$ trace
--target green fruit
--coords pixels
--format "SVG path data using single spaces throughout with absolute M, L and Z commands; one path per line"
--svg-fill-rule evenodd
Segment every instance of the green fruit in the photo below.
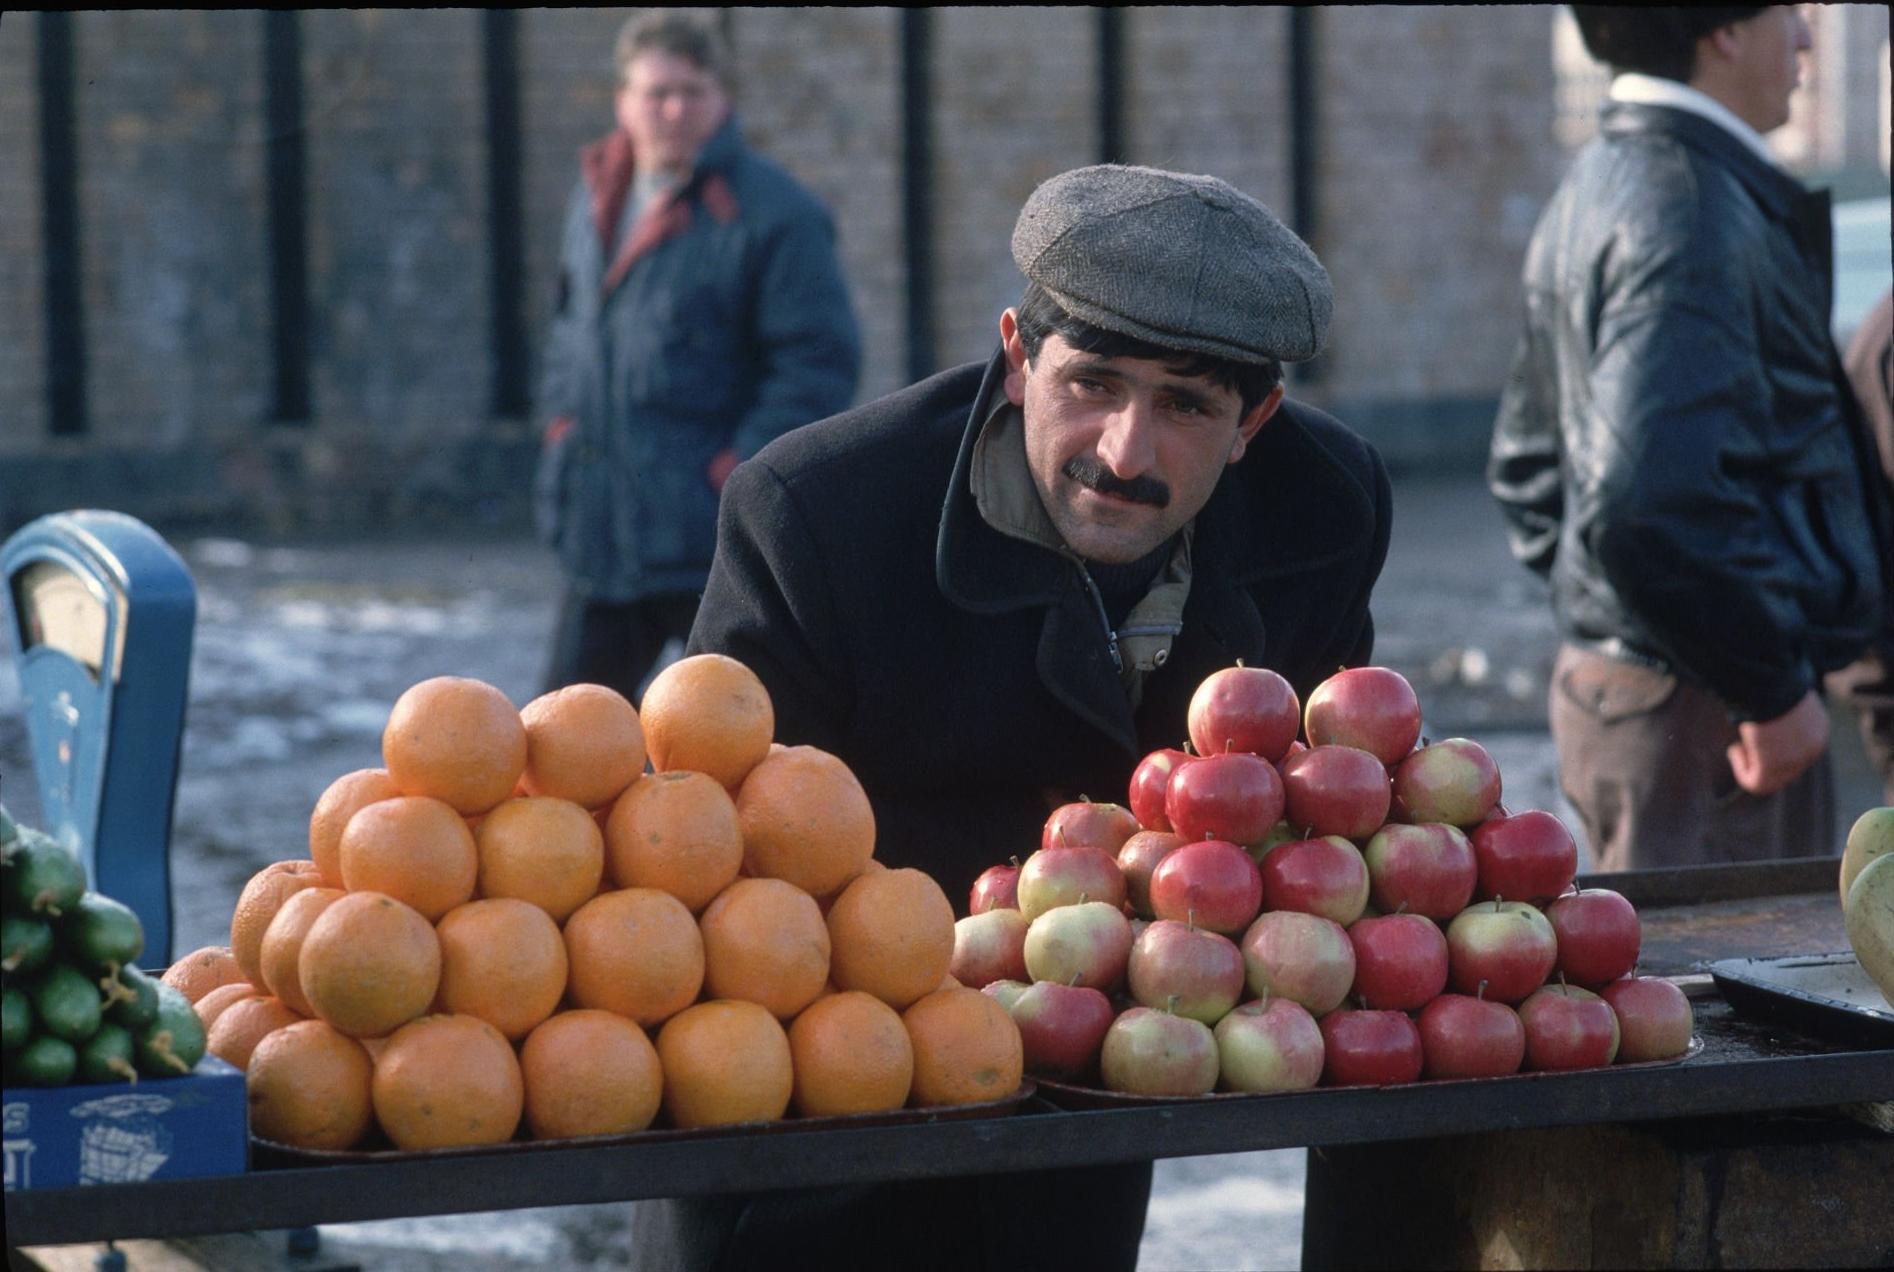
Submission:
M 100 1025 L 102 1016 L 101 996 L 97 984 L 78 969 L 63 963 L 54 963 L 30 991 L 33 1009 L 46 1033 L 74 1044 L 90 1038 Z
M 133 1037 L 130 1031 L 119 1025 L 107 1023 L 89 1040 L 77 1048 L 77 1077 L 87 1083 L 136 1082 L 139 1075 L 132 1062 L 134 1049 Z
M 3 995 L 4 1011 L 4 1045 L 0 1048 L 7 1052 L 12 1052 L 26 1043 L 32 1028 L 32 1011 L 29 999 L 25 991 L 17 988 L 6 988 Z
M 18 838 L 19 827 L 3 804 L 0 804 L 0 848 L 5 848 L 9 850 L 14 846 Z
M 204 1054 L 206 1043 L 205 1030 L 191 1003 L 174 987 L 158 982 L 159 1003 L 155 1019 L 135 1034 L 135 1058 L 140 1071 L 152 1077 L 173 1077 L 191 1072 Z
M 20 914 L 29 913 L 58 917 L 79 902 L 87 889 L 84 866 L 56 840 L 32 828 L 20 827 L 20 840 L 10 864 L 5 901 L 7 911 Z
M 159 982 L 136 967 L 127 966 L 121 969 L 116 979 L 117 989 L 108 989 L 108 994 L 113 1000 L 105 1012 L 106 1020 L 132 1030 L 140 1029 L 156 1018 L 159 1000 L 158 988 Z
M 30 975 L 48 963 L 53 951 L 53 929 L 45 920 L 34 916 L 9 914 L 0 919 L 0 967 L 9 978 Z
M 122 903 L 98 893 L 87 891 L 59 921 L 58 936 L 67 955 L 96 973 L 112 975 L 121 967 L 132 964 L 145 947 L 142 926 L 136 914 Z
M 77 1060 L 75 1048 L 64 1040 L 42 1034 L 26 1043 L 20 1051 L 9 1057 L 9 1078 L 27 1085 L 45 1087 L 64 1086 L 71 1082 L 76 1069 Z

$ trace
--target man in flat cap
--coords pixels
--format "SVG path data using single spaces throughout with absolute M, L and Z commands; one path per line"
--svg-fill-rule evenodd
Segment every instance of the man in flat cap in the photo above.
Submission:
M 1208 674 L 1239 661 L 1280 671 L 1304 694 L 1339 667 L 1368 661 L 1374 636 L 1368 601 L 1389 544 L 1391 491 L 1372 447 L 1323 412 L 1283 398 L 1281 363 L 1313 357 L 1323 345 L 1331 310 L 1329 278 L 1309 249 L 1260 204 L 1216 178 L 1103 165 L 1065 173 L 1041 185 L 1020 213 L 1011 249 L 1028 282 L 1019 305 L 1001 314 L 995 354 L 779 438 L 734 471 L 724 491 L 715 561 L 688 649 L 726 653 L 756 669 L 773 698 L 779 740 L 831 750 L 853 767 L 874 804 L 879 862 L 928 871 L 964 914 L 970 884 L 985 867 L 1033 852 L 1050 809 L 1081 795 L 1122 803 L 1140 757 L 1183 740 L 1189 696 Z M 642 1207 L 637 1237 L 653 1266 L 779 1267 L 801 1260 L 833 1266 L 1132 1268 L 1136 1259 L 1150 1181 L 1150 1163 Z

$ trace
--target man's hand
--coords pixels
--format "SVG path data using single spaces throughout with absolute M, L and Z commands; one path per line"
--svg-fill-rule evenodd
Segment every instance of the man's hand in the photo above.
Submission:
M 1745 722 L 1738 724 L 1738 740 L 1728 748 L 1728 757 L 1738 785 L 1753 795 L 1768 796 L 1786 787 L 1822 756 L 1828 740 L 1829 722 L 1826 706 L 1812 690 L 1789 711 L 1767 722 Z
M 720 492 L 731 473 L 740 461 L 734 449 L 727 448 L 714 455 L 706 468 L 706 476 L 709 484 L 713 491 Z

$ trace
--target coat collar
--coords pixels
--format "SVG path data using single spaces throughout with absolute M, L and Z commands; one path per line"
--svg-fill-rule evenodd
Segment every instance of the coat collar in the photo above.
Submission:
M 1608 101 L 1601 114 L 1601 132 L 1609 137 L 1643 134 L 1668 136 L 1726 166 L 1778 219 L 1793 220 L 1802 204 L 1816 196 L 1780 167 L 1760 157 L 1727 129 L 1701 115 L 1678 107 L 1638 102 Z
M 631 188 L 635 169 L 635 155 L 631 136 L 620 127 L 580 149 L 580 167 L 589 195 L 593 228 L 602 247 L 610 247 Z M 738 209 L 728 182 L 729 171 L 742 150 L 741 129 L 734 111 L 701 150 L 690 179 L 672 192 L 668 199 L 660 199 L 649 216 L 669 205 L 683 204 L 697 194 L 719 221 L 733 220 Z

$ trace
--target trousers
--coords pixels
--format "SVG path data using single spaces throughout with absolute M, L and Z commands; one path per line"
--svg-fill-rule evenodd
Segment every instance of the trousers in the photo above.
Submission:
M 548 691 L 579 683 L 601 684 L 616 690 L 638 706 L 642 688 L 669 639 L 687 640 L 700 599 L 697 593 L 664 594 L 621 603 L 594 600 L 569 588 L 560 604 L 543 688 Z

